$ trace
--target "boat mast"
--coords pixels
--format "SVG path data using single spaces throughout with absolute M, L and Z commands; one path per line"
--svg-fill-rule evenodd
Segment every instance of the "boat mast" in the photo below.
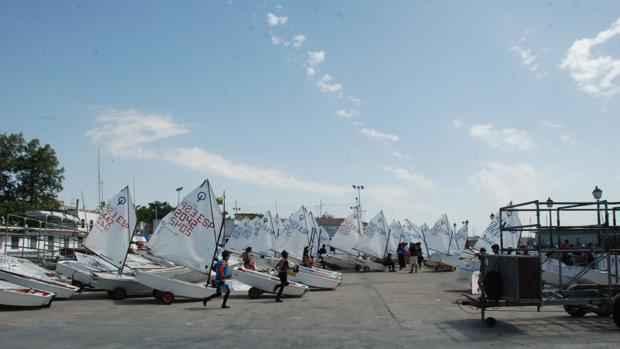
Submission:
M 131 232 L 129 240 L 129 246 L 125 252 L 125 256 L 121 266 L 119 270 L 119 276 L 122 275 L 122 274 L 126 261 L 129 251 L 130 246 L 131 248 L 131 243 L 135 234 L 135 225 L 132 233 L 131 231 L 130 214 L 129 202 L 130 204 L 130 198 L 129 187 L 127 186 L 126 185 L 125 190 L 127 190 L 127 215 L 128 229 L 128 233 L 130 233 Z M 134 225 L 136 224 L 135 222 Z
M 222 222 L 219 231 L 215 237 L 216 238 L 215 245 L 214 253 L 211 260 L 211 264 L 209 269 L 207 273 L 208 276 L 207 281 L 207 287 L 210 283 L 211 271 L 213 269 L 215 258 L 216 258 L 220 239 L 225 226 L 225 219 L 226 215 L 225 206 L 225 190 L 223 196 L 223 209 Z M 212 203 L 211 192 L 210 181 L 206 180 L 207 184 L 207 188 L 209 195 L 212 222 L 215 223 Z M 214 236 L 215 234 L 215 227 L 214 229 Z

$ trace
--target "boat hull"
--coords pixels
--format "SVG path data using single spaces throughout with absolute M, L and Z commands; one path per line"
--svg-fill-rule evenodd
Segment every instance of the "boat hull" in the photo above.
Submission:
M 334 289 L 341 284 L 341 280 L 336 278 L 322 276 L 314 273 L 310 270 L 303 271 L 300 266 L 299 271 L 289 276 L 290 280 L 306 285 L 313 288 L 328 289 Z
M 7 272 L 3 271 L 0 271 L 0 279 L 19 285 L 26 287 L 53 293 L 55 294 L 55 298 L 62 299 L 68 299 L 72 298 L 79 288 L 69 285 L 62 285 L 59 283 L 52 283 Z
M 112 292 L 118 289 L 124 290 L 126 295 L 144 295 L 152 293 L 153 289 L 137 282 L 133 276 L 125 275 L 121 275 L 102 272 L 98 272 L 94 274 L 92 285 L 95 288 Z
M 239 266 L 239 268 L 233 270 L 233 277 L 240 282 L 266 293 L 273 293 L 274 287 L 280 284 L 280 280 L 278 277 L 264 273 L 248 270 Z M 310 290 L 308 286 L 293 281 L 289 281 L 289 285 L 284 287 L 283 295 L 300 297 Z
M 194 299 L 202 299 L 216 293 L 215 288 L 207 287 L 203 284 L 192 283 L 169 277 L 165 273 L 161 273 L 154 271 L 136 271 L 135 280 L 148 288 L 162 292 L 170 292 L 176 297 L 180 297 Z
M 50 292 L 37 290 L 29 288 L 25 288 L 19 285 L 3 281 L 0 281 L 0 305 L 16 307 L 37 307 L 48 306 L 51 304 L 54 294 Z
M 324 260 L 327 264 L 334 265 L 342 269 L 351 269 L 351 270 L 355 269 L 355 268 L 357 264 L 356 262 L 346 257 L 340 257 L 331 255 L 327 255 L 323 257 Z
M 543 281 L 547 284 L 558 286 L 560 285 L 560 263 L 557 259 L 547 258 L 541 265 Z M 608 274 L 594 269 L 590 269 L 575 282 L 578 284 L 602 284 L 600 285 L 608 284 Z M 561 283 L 565 284 L 572 280 L 577 275 L 585 269 L 583 267 L 575 266 L 569 266 L 562 263 L 561 270 Z M 616 277 L 612 277 L 612 283 L 616 284 L 618 281 Z
M 101 271 L 99 270 L 72 260 L 65 260 L 63 261 L 59 261 L 56 265 L 56 272 L 69 278 L 80 283 L 85 286 L 92 286 L 93 279 L 93 275 L 92 273 Z

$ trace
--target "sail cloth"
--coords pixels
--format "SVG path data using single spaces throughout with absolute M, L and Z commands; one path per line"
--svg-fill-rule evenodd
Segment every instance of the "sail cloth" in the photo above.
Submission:
M 350 254 L 357 255 L 359 252 L 353 249 L 358 242 L 360 238 L 360 225 L 358 221 L 358 216 L 357 212 L 353 212 L 345 219 L 334 234 L 329 244 L 332 247 L 342 251 Z
M 117 194 L 107 202 L 105 207 L 90 231 L 84 243 L 86 247 L 112 264 L 119 269 L 123 266 L 137 222 L 134 204 L 127 186 Z
M 411 222 L 407 219 L 405 219 L 405 223 L 402 226 L 404 231 L 409 237 L 411 241 L 410 242 L 414 243 L 421 242 L 421 248 L 424 255 L 427 251 L 426 248 L 426 244 L 424 240 L 424 236 L 422 232 L 422 229 Z
M 385 255 L 387 243 L 389 228 L 383 213 L 381 210 L 368 224 L 361 235 L 359 240 L 354 249 L 368 255 L 381 258 Z
M 254 236 L 256 229 L 256 223 L 253 219 L 252 221 L 246 218 L 236 225 L 228 240 L 226 244 L 226 248 L 233 251 L 242 251 L 246 248 L 253 245 Z
M 401 230 L 397 221 L 393 221 L 389 226 L 388 237 L 387 252 L 393 254 L 391 255 L 396 256 L 399 243 L 401 242 Z
M 280 217 L 277 213 L 273 220 L 274 225 L 275 237 L 277 239 L 282 229 L 282 222 Z
M 468 235 L 468 224 L 464 224 L 454 235 L 454 239 L 453 243 L 455 244 L 454 248 L 450 248 L 453 250 L 463 251 L 464 250 L 467 243 Z
M 308 223 L 307 211 L 305 207 L 302 206 L 299 210 L 291 215 L 283 226 L 279 236 L 274 243 L 274 250 L 277 252 L 281 252 L 285 249 L 289 254 L 289 256 L 302 259 L 304 247 L 308 246 L 310 242 L 310 227 Z
M 491 246 L 495 244 L 500 245 L 500 238 L 501 238 L 499 214 L 496 214 L 494 218 L 476 243 L 473 249 L 480 250 L 480 248 L 485 248 L 489 253 L 491 250 Z M 503 248 L 517 248 L 520 232 L 518 231 L 503 231 Z M 502 219 L 504 224 L 508 227 L 520 226 L 521 223 L 517 212 L 504 212 Z
M 444 214 L 435 224 L 431 230 L 430 229 L 430 234 L 426 235 L 425 238 L 428 249 L 440 253 L 449 254 L 451 238 L 452 236 L 452 228 L 449 223 L 447 215 Z
M 272 255 L 273 242 L 275 238 L 274 221 L 270 211 L 266 211 L 262 218 L 257 218 L 255 224 L 255 228 L 251 244 L 253 252 L 262 254 L 267 255 Z
M 223 217 L 209 181 L 205 180 L 201 185 L 185 196 L 177 208 L 164 217 L 157 228 L 148 244 L 153 254 L 160 257 L 203 273 L 209 272 L 217 246 L 217 240 L 222 228 Z

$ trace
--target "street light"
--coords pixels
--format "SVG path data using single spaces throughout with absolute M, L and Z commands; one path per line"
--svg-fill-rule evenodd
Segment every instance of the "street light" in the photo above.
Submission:
M 180 203 L 180 194 L 183 189 L 182 185 L 181 187 L 176 188 L 177 196 L 177 207 Z
M 592 194 L 595 200 L 599 201 L 601 199 L 603 191 L 597 186 L 595 186 L 595 188 L 592 192 Z
M 554 202 L 549 196 L 547 200 L 546 199 L 546 204 L 548 208 L 552 208 L 554 203 Z
M 490 219 L 493 220 L 495 219 L 495 214 L 493 213 L 490 214 Z

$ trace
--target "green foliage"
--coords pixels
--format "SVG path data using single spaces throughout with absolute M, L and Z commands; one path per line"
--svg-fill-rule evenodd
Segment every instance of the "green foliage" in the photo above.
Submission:
M 148 203 L 147 206 L 140 206 L 136 209 L 136 213 L 138 221 L 150 224 L 156 219 L 154 218 L 161 219 L 170 212 L 176 209 L 167 202 L 155 201 L 154 202 Z
M 2 215 L 7 213 L 20 212 L 28 209 L 53 208 L 58 207 L 57 195 L 63 189 L 62 185 L 64 170 L 61 166 L 52 147 L 48 144 L 41 146 L 40 141 L 36 138 L 26 142 L 22 134 L 0 134 L 0 189 L 5 193 L 0 199 L 2 203 L 1 207 Z

